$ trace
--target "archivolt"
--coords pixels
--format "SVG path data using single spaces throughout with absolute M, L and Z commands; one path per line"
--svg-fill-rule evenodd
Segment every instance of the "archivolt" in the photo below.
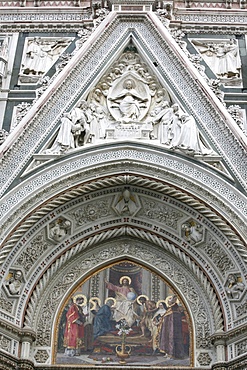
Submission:
M 168 195 L 180 201 L 193 208 L 200 213 L 214 224 L 216 228 L 220 230 L 236 248 L 245 263 L 247 262 L 247 253 L 244 242 L 241 239 L 225 220 L 220 215 L 214 211 L 213 207 L 206 204 L 205 203 L 186 191 L 178 188 L 161 180 L 153 180 L 147 177 L 130 174 L 126 175 L 115 175 L 94 180 L 75 186 L 61 193 L 45 202 L 22 221 L 19 225 L 15 226 L 15 230 L 10 233 L 8 237 L 4 242 L 0 255 L 0 266 L 3 264 L 7 256 L 14 247 L 28 230 L 47 214 L 67 202 L 79 196 L 84 195 L 93 191 L 119 185 L 133 185 L 142 187 Z M 38 195 L 36 193 L 35 197 L 39 196 L 42 197 L 42 194 Z M 3 224 L 3 232 L 5 227 Z

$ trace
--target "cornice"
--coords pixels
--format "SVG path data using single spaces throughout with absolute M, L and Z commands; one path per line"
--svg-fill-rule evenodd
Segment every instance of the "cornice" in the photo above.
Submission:
M 229 330 L 226 332 L 216 332 L 211 336 L 211 340 L 213 344 L 225 344 L 229 341 L 243 335 L 246 337 L 247 333 L 247 324 L 243 324 L 243 325 L 237 327 Z
M 1 330 L 5 330 L 6 332 L 10 333 L 16 337 L 21 341 L 33 342 L 36 338 L 36 334 L 33 329 L 27 326 L 21 329 L 21 328 L 14 325 L 9 322 L 6 321 L 1 318 L 0 323 L 0 328 Z

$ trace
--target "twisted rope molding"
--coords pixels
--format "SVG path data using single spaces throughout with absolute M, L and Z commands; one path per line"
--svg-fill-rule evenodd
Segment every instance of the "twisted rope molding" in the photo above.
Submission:
M 185 253 L 166 241 L 157 236 L 143 230 L 140 230 L 128 227 L 120 227 L 122 228 L 112 230 L 93 236 L 65 252 L 62 256 L 55 260 L 55 261 L 45 273 L 34 288 L 25 313 L 24 324 L 28 326 L 32 327 L 37 319 L 36 317 L 38 313 L 37 307 L 38 303 L 42 301 L 42 296 L 50 281 L 54 282 L 53 276 L 61 268 L 69 263 L 73 263 L 72 259 L 78 254 L 90 247 L 106 241 L 112 238 L 115 238 L 121 236 L 129 236 L 144 240 L 154 244 L 159 247 L 168 252 L 174 257 L 174 256 L 185 265 L 189 269 L 190 273 L 193 273 L 199 283 L 206 293 L 207 297 L 214 320 L 215 330 L 223 330 L 224 326 L 223 320 L 223 316 L 218 298 L 206 276 L 203 272 Z M 190 301 L 190 305 L 193 306 L 193 301 L 186 297 Z M 90 266 L 86 270 L 86 271 L 90 270 Z M 64 274 L 64 269 L 60 272 Z M 200 307 L 197 306 L 197 312 Z M 127 253 L 123 253 L 124 256 Z
M 31 326 L 36 320 L 36 310 L 37 302 L 41 301 L 41 296 L 47 286 L 47 282 L 49 282 L 55 273 L 62 267 L 66 264 L 74 257 L 79 253 L 84 250 L 88 248 L 89 246 L 103 242 L 111 238 L 115 238 L 119 236 L 123 236 L 126 235 L 126 227 L 124 226 L 117 229 L 111 230 L 92 236 L 80 243 L 69 249 L 52 263 L 49 269 L 47 269 L 40 279 L 35 287 L 29 300 L 25 314 L 24 322 L 24 326 Z
M 71 189 L 67 190 L 66 194 L 61 193 L 37 210 L 26 219 L 23 222 L 9 238 L 6 242 L 0 253 L 0 266 L 2 266 L 8 255 L 13 249 L 16 243 L 18 243 L 25 233 L 38 221 L 52 211 L 65 203 L 85 194 L 105 188 L 121 185 L 130 185 L 142 187 L 168 195 L 183 203 L 201 213 L 206 218 L 215 225 L 236 248 L 244 262 L 247 263 L 247 250 L 245 245 L 226 222 L 218 215 L 201 201 L 196 199 L 190 194 L 188 194 L 180 189 L 176 189 L 173 185 L 167 185 L 160 181 L 133 175 L 121 175 L 91 181 L 91 182 L 85 184 L 81 184 Z M 36 202 L 38 194 L 37 194 L 33 198 Z

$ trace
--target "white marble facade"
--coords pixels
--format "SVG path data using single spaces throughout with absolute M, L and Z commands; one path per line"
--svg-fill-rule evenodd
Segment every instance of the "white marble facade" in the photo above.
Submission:
M 33 15 L 26 3 L 7 15 L 0 6 L 1 18 L 8 32 L 0 34 L 0 74 L 2 83 L 0 119 L 2 123 L 0 154 L 2 173 L 0 177 L 0 222 L 1 226 L 0 277 L 0 361 L 4 369 L 54 369 L 61 364 L 67 368 L 92 368 L 99 364 L 102 368 L 123 368 L 115 352 L 106 356 L 99 341 L 93 343 L 93 353 L 65 346 L 62 317 L 80 294 L 89 302 L 92 297 L 100 298 L 100 305 L 114 294 L 104 287 L 119 269 L 117 277 L 128 269 L 129 273 L 138 270 L 135 288 L 140 286 L 138 302 L 133 297 L 117 303 L 117 307 L 138 307 L 141 311 L 140 295 L 156 304 L 176 295 L 180 312 L 185 312 L 189 341 L 185 359 L 156 351 L 152 329 L 148 331 L 147 317 L 154 318 L 155 313 L 146 312 L 131 321 L 133 345 L 138 345 L 135 335 L 140 335 L 140 342 L 155 349 L 145 361 L 135 357 L 137 346 L 126 362 L 129 367 L 151 367 L 160 364 L 160 368 L 246 369 L 246 278 L 247 274 L 246 231 L 246 141 L 243 100 L 239 100 L 239 106 L 232 104 L 231 96 L 244 86 L 243 59 L 244 38 L 228 18 L 229 8 L 217 13 L 217 31 L 208 32 L 208 23 L 216 6 L 202 5 L 197 15 L 200 20 L 202 8 L 205 14 L 195 33 L 197 3 L 188 2 L 140 3 L 133 0 L 127 4 L 122 1 L 112 1 L 112 8 L 94 3 L 92 9 L 82 2 L 61 4 L 60 12 L 37 2 Z M 234 9 L 232 13 L 236 24 L 244 19 L 246 12 Z M 92 323 L 87 316 L 82 325 L 87 336 Z M 233 31 L 223 29 L 222 22 L 226 19 Z M 96 305 L 87 307 L 90 316 L 95 314 Z

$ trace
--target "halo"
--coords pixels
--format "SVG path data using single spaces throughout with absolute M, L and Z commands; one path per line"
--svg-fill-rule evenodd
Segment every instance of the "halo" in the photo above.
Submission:
M 92 297 L 88 300 L 90 301 L 88 302 L 92 304 L 92 308 L 91 306 L 90 310 L 94 310 L 96 307 L 96 300 L 99 306 L 101 305 L 101 299 L 98 297 Z
M 144 295 L 139 295 L 136 300 L 139 305 L 143 304 L 140 302 L 140 298 L 142 298 L 142 297 L 146 298 L 147 302 L 149 300 L 148 296 Z
M 79 305 L 79 306 L 83 307 L 87 305 L 87 299 L 85 295 L 81 294 L 78 294 L 73 297 L 73 302 L 76 303 L 77 298 L 83 298 L 83 303 Z
M 126 78 L 123 83 L 123 87 L 126 88 L 126 84 L 128 80 L 129 81 L 132 83 L 132 88 L 135 88 L 136 86 L 135 81 L 131 78 Z
M 167 307 L 167 303 L 166 300 L 159 300 L 158 302 L 157 300 L 156 307 L 158 308 L 160 303 L 165 303 Z M 170 296 L 166 298 L 172 297 Z
M 131 283 L 131 278 L 128 276 L 122 276 L 119 281 L 121 285 L 123 280 L 123 279 L 127 279 L 129 282 L 129 286 Z
M 167 306 L 167 307 L 171 307 L 171 305 L 167 302 L 174 296 L 172 295 L 167 297 L 166 296 L 165 302 Z M 175 303 L 179 304 L 179 300 L 177 299 Z
M 108 301 L 111 300 L 115 303 L 114 304 L 112 307 L 115 307 L 116 305 L 116 299 L 112 297 L 109 297 L 105 299 L 105 303 L 106 305 Z

